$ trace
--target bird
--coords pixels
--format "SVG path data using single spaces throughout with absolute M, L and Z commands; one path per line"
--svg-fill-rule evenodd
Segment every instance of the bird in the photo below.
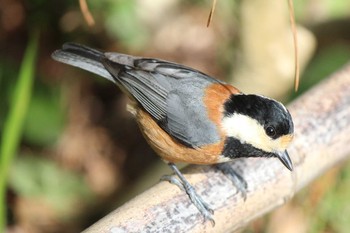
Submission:
M 216 79 L 197 70 L 180 64 L 159 59 L 138 57 L 115 52 L 105 52 L 72 42 L 68 42 L 52 53 L 52 58 L 57 61 L 86 70 L 109 80 L 116 84 L 131 100 L 130 111 L 134 116 L 145 139 L 162 160 L 168 164 L 176 176 L 165 176 L 161 178 L 175 184 L 185 191 L 204 218 L 215 224 L 213 217 L 214 212 L 206 202 L 200 197 L 175 164 L 179 162 L 202 165 L 216 165 L 222 172 L 230 177 L 245 197 L 245 191 L 248 183 L 226 163 L 239 158 L 257 157 L 268 158 L 272 157 L 279 159 L 284 166 L 292 172 L 293 164 L 286 149 L 292 141 L 294 133 L 293 121 L 290 113 L 283 104 L 271 98 L 255 94 L 245 94 L 235 87 L 223 81 Z

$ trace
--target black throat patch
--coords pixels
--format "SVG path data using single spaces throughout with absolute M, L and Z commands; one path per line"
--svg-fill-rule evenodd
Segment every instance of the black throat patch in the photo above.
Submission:
M 225 140 L 225 144 L 222 153 L 223 156 L 233 159 L 235 158 L 248 157 L 275 157 L 275 154 L 263 151 L 264 150 L 258 149 L 247 143 L 243 143 L 239 140 L 233 137 L 229 137 Z

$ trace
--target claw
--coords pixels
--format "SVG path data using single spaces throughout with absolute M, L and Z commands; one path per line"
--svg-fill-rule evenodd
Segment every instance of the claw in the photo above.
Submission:
M 215 226 L 215 222 L 212 216 L 214 212 L 209 206 L 197 193 L 194 188 L 186 179 L 183 175 L 173 163 L 169 163 L 170 168 L 174 171 L 178 178 L 172 176 L 166 175 L 161 178 L 161 180 L 165 181 L 169 181 L 170 183 L 174 184 L 187 193 L 191 201 L 196 207 L 204 218 L 204 221 L 210 221 L 213 227 Z

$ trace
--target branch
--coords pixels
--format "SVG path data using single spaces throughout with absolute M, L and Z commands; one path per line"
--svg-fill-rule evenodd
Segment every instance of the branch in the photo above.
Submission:
M 314 179 L 336 164 L 345 159 L 350 152 L 350 64 L 343 69 L 321 83 L 288 106 L 294 119 L 295 129 L 295 138 L 288 151 L 294 163 L 294 173 L 289 172 L 277 159 L 265 159 L 261 158 L 237 159 L 231 166 L 244 177 L 248 184 L 247 197 L 246 202 L 227 177 L 211 166 L 188 166 L 183 172 L 205 201 L 214 209 L 216 224 L 213 228 L 209 222 L 204 222 L 202 217 L 186 195 L 175 186 L 165 182 L 161 182 L 125 204 L 102 219 L 86 230 L 87 233 L 94 232 L 229 232 L 242 227 L 250 221 L 281 205 L 293 196 L 295 192 L 306 186 Z

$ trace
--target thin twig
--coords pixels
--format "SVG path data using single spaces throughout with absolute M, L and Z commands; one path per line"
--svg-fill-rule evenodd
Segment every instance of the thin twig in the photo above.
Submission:
M 82 14 L 83 14 L 85 20 L 90 27 L 95 25 L 95 22 L 93 17 L 89 10 L 88 6 L 86 2 L 86 0 L 79 0 L 79 2 Z
M 293 36 L 294 50 L 295 74 L 294 86 L 295 92 L 298 91 L 300 75 L 299 55 L 298 52 L 298 39 L 296 26 L 295 19 L 294 7 L 293 0 L 288 0 L 289 9 L 289 13 L 291 26 Z
M 207 27 L 209 27 L 212 20 L 213 15 L 216 7 L 217 0 L 213 0 L 212 2 L 212 6 L 210 11 L 207 23 Z

